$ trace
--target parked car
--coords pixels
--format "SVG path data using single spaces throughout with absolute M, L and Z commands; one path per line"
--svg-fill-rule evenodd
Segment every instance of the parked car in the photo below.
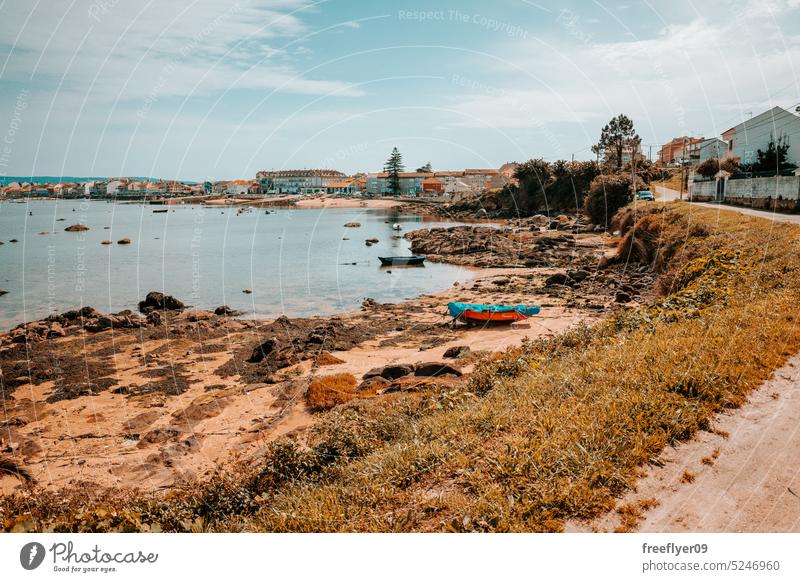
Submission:
M 653 193 L 649 190 L 642 190 L 637 192 L 636 197 L 637 200 L 651 201 L 655 200 Z

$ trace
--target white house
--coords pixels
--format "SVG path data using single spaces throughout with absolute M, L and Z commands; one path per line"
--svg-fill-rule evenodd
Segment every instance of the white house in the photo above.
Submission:
M 689 148 L 691 165 L 694 166 L 698 165 L 709 159 L 722 159 L 728 150 L 728 144 L 724 141 L 716 137 L 714 138 L 709 138 L 693 144 Z
M 757 161 L 757 151 L 766 149 L 771 139 L 779 140 L 785 138 L 790 147 L 787 153 L 788 161 L 800 166 L 800 118 L 797 114 L 776 106 L 729 129 L 722 134 L 722 138 L 728 143 L 728 148 L 723 158 L 735 158 L 742 164 L 749 164 Z

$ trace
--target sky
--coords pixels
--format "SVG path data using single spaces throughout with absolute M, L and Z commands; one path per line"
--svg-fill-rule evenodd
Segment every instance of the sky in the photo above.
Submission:
M 632 117 L 647 154 L 677 135 L 714 137 L 743 120 L 776 105 L 794 110 L 800 103 L 800 0 L 586 1 L 479 1 L 233 0 L 0 0 L 0 176 L 137 176 L 189 180 L 252 178 L 258 170 L 328 167 L 348 173 L 380 171 L 393 146 L 399 148 L 409 171 L 430 161 L 436 170 L 490 167 L 530 159 L 590 159 L 602 125 L 620 112 Z

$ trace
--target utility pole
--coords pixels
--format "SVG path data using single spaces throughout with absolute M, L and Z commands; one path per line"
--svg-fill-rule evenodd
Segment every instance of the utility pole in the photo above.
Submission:
M 686 137 L 684 137 L 683 142 L 683 148 L 681 156 L 681 181 L 680 198 L 681 202 L 683 199 L 684 185 L 685 160 L 686 151 L 687 143 Z

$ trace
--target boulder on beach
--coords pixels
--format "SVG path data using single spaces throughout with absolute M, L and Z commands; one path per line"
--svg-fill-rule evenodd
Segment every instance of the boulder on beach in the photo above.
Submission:
M 375 377 L 381 377 L 388 380 L 392 380 L 414 373 L 414 367 L 407 364 L 391 364 L 385 366 L 374 368 L 364 374 L 363 379 L 366 380 Z
M 89 227 L 83 224 L 77 223 L 79 224 L 74 224 L 67 227 L 64 230 L 68 232 L 73 232 L 88 231 Z
M 344 224 L 344 227 L 351 228 L 356 228 L 361 227 L 361 223 L 357 222 L 349 222 Z
M 122 245 L 126 245 L 131 244 L 131 240 L 128 238 L 124 238 L 117 241 L 117 244 Z
M 414 371 L 415 376 L 425 377 L 438 376 L 449 374 L 461 377 L 462 373 L 459 369 L 442 362 L 428 362 L 426 363 L 421 363 L 416 365 Z
M 145 300 L 139 302 L 139 311 L 146 313 L 157 309 L 164 310 L 182 310 L 186 307 L 181 301 L 169 295 L 154 291 L 147 293 Z
M 278 340 L 275 338 L 271 338 L 256 346 L 247 362 L 252 363 L 257 363 L 262 361 L 267 356 L 273 352 L 278 344 Z
M 545 282 L 545 286 L 548 287 L 555 285 L 569 285 L 572 283 L 572 279 L 565 273 L 556 273 L 546 278 Z
M 631 297 L 627 292 L 623 291 L 618 291 L 615 295 L 615 302 L 620 303 L 627 303 L 631 301 Z
M 444 352 L 443 357 L 448 358 L 457 358 L 463 355 L 467 354 L 471 351 L 469 347 L 464 345 L 457 345 L 449 348 Z

